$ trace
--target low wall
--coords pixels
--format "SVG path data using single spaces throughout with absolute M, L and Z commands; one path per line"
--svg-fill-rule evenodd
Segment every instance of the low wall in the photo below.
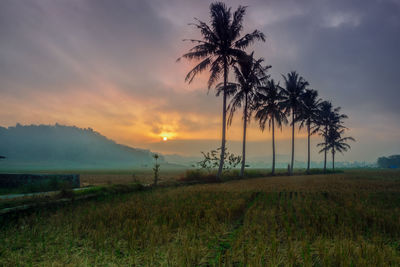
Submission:
M 16 188 L 27 185 L 32 184 L 44 183 L 49 181 L 64 182 L 69 183 L 67 184 L 73 188 L 80 187 L 80 178 L 79 174 L 67 174 L 63 175 L 55 174 L 0 174 L 0 188 Z

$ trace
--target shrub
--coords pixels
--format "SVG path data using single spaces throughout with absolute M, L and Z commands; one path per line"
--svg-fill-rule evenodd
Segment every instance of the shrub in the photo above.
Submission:
M 215 171 L 215 170 L 219 168 L 220 156 L 219 158 L 220 154 L 221 148 L 217 148 L 216 150 L 210 150 L 212 151 L 206 153 L 202 152 L 201 152 L 204 158 L 203 160 L 197 163 L 197 164 L 201 169 L 205 170 L 209 173 L 211 173 Z M 223 169 L 224 173 L 229 172 L 229 170 L 234 168 L 240 164 L 242 159 L 241 156 L 237 156 L 232 153 L 228 152 L 226 148 L 225 147 L 224 162 Z

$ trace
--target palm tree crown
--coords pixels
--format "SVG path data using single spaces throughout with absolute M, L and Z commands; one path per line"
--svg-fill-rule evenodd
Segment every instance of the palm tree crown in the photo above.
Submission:
M 228 108 L 230 111 L 228 122 L 229 126 L 231 124 L 234 114 L 237 109 L 242 107 L 242 104 L 246 104 L 246 103 L 252 107 L 255 94 L 256 88 L 260 86 L 266 82 L 269 76 L 264 73 L 271 67 L 269 66 L 262 66 L 264 59 L 261 58 L 257 60 L 255 60 L 252 54 L 239 58 L 233 68 L 234 68 L 235 77 L 238 83 L 230 83 L 228 87 L 228 91 L 232 96 L 232 98 Z M 248 109 L 247 119 L 251 118 L 251 113 L 252 109 Z M 233 87 L 235 88 L 235 90 L 229 89 Z
M 210 69 L 210 76 L 208 82 L 208 89 L 216 83 L 225 70 L 228 71 L 228 67 L 236 60 L 245 54 L 243 50 L 257 40 L 265 41 L 265 37 L 262 32 L 255 30 L 251 33 L 241 36 L 241 32 L 243 28 L 243 19 L 247 7 L 239 6 L 232 16 L 230 8 L 227 8 L 225 4 L 221 2 L 217 2 L 210 5 L 211 26 L 201 20 L 195 19 L 196 23 L 189 24 L 199 29 L 202 35 L 203 40 L 193 39 L 185 39 L 185 41 L 189 41 L 197 44 L 181 57 L 191 60 L 201 60 L 186 76 L 185 81 L 192 82 L 195 76 L 208 68 Z
M 306 88 L 309 84 L 305 79 L 296 72 L 293 71 L 289 73 L 288 72 L 287 76 L 282 75 L 283 79 L 284 77 L 285 86 L 283 89 L 283 95 L 285 96 L 285 100 L 282 103 L 285 107 L 286 112 L 288 113 L 292 112 L 296 117 L 298 115 L 301 107 L 301 102 L 302 104 L 301 98 L 304 93 Z
M 349 141 L 354 141 L 356 140 L 352 137 L 341 137 L 344 133 L 345 129 L 343 129 L 339 130 L 334 128 L 330 128 L 328 132 L 328 149 L 332 150 L 333 153 L 339 152 L 342 153 L 347 151 L 352 147 L 346 142 Z
M 271 129 L 272 121 L 276 122 L 279 128 L 282 128 L 282 124 L 286 124 L 288 123 L 285 112 L 284 113 L 282 102 L 285 98 L 282 91 L 282 87 L 272 79 L 267 81 L 265 86 L 261 86 L 257 88 L 255 108 L 257 111 L 255 117 L 259 122 L 260 127 L 262 131 L 264 131 L 267 120 L 269 129 Z
M 354 141 L 356 140 L 352 137 L 342 137 L 342 136 L 347 128 L 342 125 L 335 125 L 335 122 L 334 124 L 330 126 L 327 132 L 324 136 L 325 140 L 324 142 L 317 145 L 318 146 L 323 146 L 319 153 L 323 152 L 327 153 L 330 150 L 332 154 L 332 170 L 336 169 L 335 168 L 335 158 L 336 152 L 338 152 L 342 153 L 347 151 L 352 147 L 346 142 L 350 141 Z
M 298 115 L 297 119 L 300 123 L 299 127 L 300 129 L 308 125 L 316 127 L 318 127 L 318 114 L 319 110 L 318 108 L 321 101 L 318 97 L 318 93 L 316 90 L 310 89 L 305 89 L 305 90 L 301 96 L 301 106 L 300 106 Z M 314 131 L 310 134 L 314 134 L 317 130 L 318 129 L 314 129 Z

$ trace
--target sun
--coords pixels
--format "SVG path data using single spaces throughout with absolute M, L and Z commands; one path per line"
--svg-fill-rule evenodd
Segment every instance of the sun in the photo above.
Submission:
M 163 138 L 163 141 L 167 141 L 168 139 L 165 135 Z

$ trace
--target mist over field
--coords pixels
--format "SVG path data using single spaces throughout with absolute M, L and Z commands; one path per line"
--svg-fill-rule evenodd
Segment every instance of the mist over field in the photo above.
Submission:
M 153 162 L 152 153 L 148 150 L 137 149 L 118 144 L 90 128 L 85 129 L 69 126 L 56 125 L 52 126 L 48 125 L 35 125 L 23 126 L 18 124 L 14 127 L 10 127 L 6 128 L 0 127 L 0 144 L 2 156 L 7 157 L 0 162 L 0 169 L 13 169 L 17 170 L 22 169 L 80 169 L 84 168 L 97 169 L 128 168 L 146 167 Z
M 7 158 L 0 160 L 0 170 L 52 170 L 87 169 L 114 169 L 151 168 L 154 162 L 152 156 L 156 151 L 134 148 L 119 144 L 90 128 L 83 129 L 74 126 L 52 125 L 25 125 L 18 124 L 13 127 L 0 127 L 0 144 L 2 156 Z M 178 154 L 160 154 L 160 161 L 164 166 L 169 168 L 196 167 L 202 156 L 199 151 L 198 156 L 186 156 Z M 264 156 L 249 156 L 248 163 L 249 168 L 269 168 L 271 164 L 271 155 Z M 338 162 L 337 167 L 360 167 L 371 166 L 372 163 L 364 162 Z M 277 159 L 277 168 L 286 168 L 290 158 L 287 154 L 278 154 Z M 323 161 L 314 161 L 310 163 L 314 167 L 323 167 Z M 301 168 L 307 167 L 305 161 L 296 161 L 296 167 Z

